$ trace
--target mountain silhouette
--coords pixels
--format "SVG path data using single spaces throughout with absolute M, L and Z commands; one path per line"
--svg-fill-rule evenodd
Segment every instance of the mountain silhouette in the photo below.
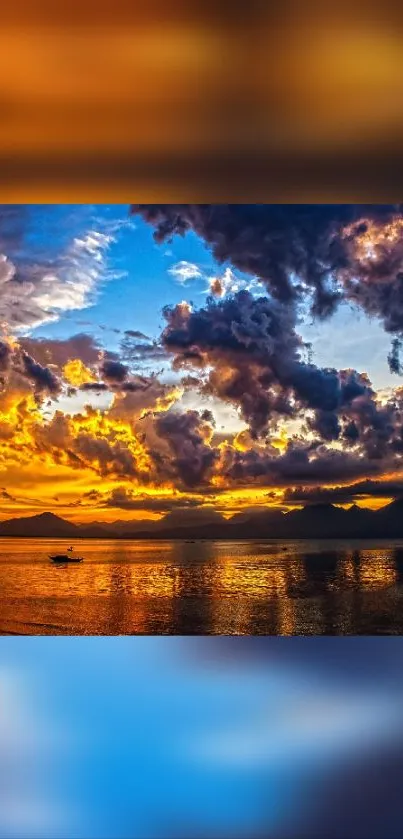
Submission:
M 46 512 L 29 517 L 24 517 L 11 519 L 0 522 L 0 536 L 15 537 L 74 538 L 84 537 L 89 538 L 93 537 L 98 538 L 114 536 L 114 533 L 100 527 L 90 525 L 86 526 L 80 526 L 66 520 L 50 512 Z
M 171 512 L 158 521 L 138 520 L 107 523 L 95 522 L 87 524 L 74 524 L 50 512 L 45 512 L 34 516 L 10 519 L 0 522 L 0 537 L 88 538 L 159 539 L 317 539 L 366 539 L 403 538 L 403 498 L 399 498 L 379 510 L 374 511 L 354 505 L 347 509 L 328 504 L 311 504 L 299 509 L 284 512 L 271 508 L 245 510 L 228 519 L 217 513 L 194 515 L 194 510 L 189 516 L 185 513 Z
M 78 528 L 73 524 L 65 520 L 50 512 L 45 512 L 38 515 L 7 520 L 0 523 L 0 536 L 29 536 L 56 537 L 67 538 L 77 534 Z

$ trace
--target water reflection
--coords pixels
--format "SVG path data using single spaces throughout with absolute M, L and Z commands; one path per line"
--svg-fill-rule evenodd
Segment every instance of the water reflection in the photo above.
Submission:
M 79 566 L 56 568 L 49 563 L 48 556 L 55 544 L 44 540 L 0 540 L 0 628 L 2 633 L 60 634 L 175 634 L 282 635 L 403 634 L 403 544 L 394 543 L 296 542 L 283 543 L 269 542 L 215 543 L 96 541 L 83 541 L 79 551 L 85 554 L 85 562 Z

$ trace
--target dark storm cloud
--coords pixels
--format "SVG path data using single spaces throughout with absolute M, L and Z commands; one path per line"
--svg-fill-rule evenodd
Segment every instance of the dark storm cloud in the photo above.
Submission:
M 116 360 L 105 358 L 100 366 L 100 374 L 107 382 L 120 384 L 126 380 L 129 371 L 127 366 Z
M 203 391 L 238 406 L 254 437 L 265 433 L 271 422 L 281 417 L 291 417 L 309 409 L 316 413 L 309 421 L 312 429 L 325 440 L 337 439 L 341 429 L 339 418 L 342 414 L 348 417 L 350 407 L 361 397 L 366 399 L 368 411 L 372 399 L 372 421 L 376 419 L 376 407 L 373 401 L 374 393 L 366 376 L 353 370 L 338 371 L 332 368 L 320 368 L 303 360 L 302 356 L 307 348 L 296 331 L 296 313 L 294 307 L 266 297 L 256 298 L 246 290 L 220 301 L 209 298 L 204 308 L 192 312 L 181 304 L 164 310 L 167 325 L 162 334 L 162 344 L 173 356 L 174 368 L 198 368 L 202 373 L 199 385 Z
M 55 373 L 50 367 L 42 365 L 28 353 L 17 344 L 12 345 L 4 341 L 0 341 L 0 379 L 3 390 L 6 389 L 12 391 L 18 380 L 21 382 L 21 378 L 27 381 L 38 398 L 47 394 L 51 396 L 56 396 L 61 392 L 62 386 L 61 382 Z
M 349 446 L 357 443 L 368 424 L 372 425 L 373 430 L 380 430 L 385 412 L 381 409 L 376 400 L 376 396 L 366 375 L 360 374 L 353 370 L 319 370 L 319 377 L 315 374 L 317 382 L 322 385 L 325 381 L 327 386 L 320 396 L 316 395 L 305 402 L 308 407 L 315 408 L 313 417 L 308 417 L 307 426 L 322 439 L 328 441 L 337 440 L 342 436 Z M 317 401 L 321 401 L 321 406 L 317 407 Z
M 4 373 L 8 371 L 10 367 L 12 352 L 11 348 L 6 342 L 0 341 L 0 373 Z
M 359 430 L 355 422 L 351 421 L 346 424 L 343 433 L 343 437 L 348 443 L 353 444 L 357 443 L 359 439 Z
M 372 497 L 386 498 L 403 496 L 403 479 L 399 480 L 381 481 L 367 480 L 351 485 L 328 488 L 318 487 L 306 487 L 300 486 L 293 489 L 287 489 L 283 496 L 284 503 L 294 504 L 323 503 L 350 503 L 356 500 L 363 500 Z
M 403 393 L 401 389 L 394 390 L 386 402 L 380 402 L 365 376 L 358 377 L 350 371 L 340 371 L 340 377 L 345 379 L 346 373 L 350 378 L 353 387 L 344 389 L 344 397 L 334 411 L 315 411 L 312 417 L 308 417 L 307 425 L 319 438 L 329 441 L 338 439 L 348 448 L 352 447 L 357 448 L 371 460 L 378 460 L 403 455 Z
M 361 456 L 328 448 L 317 443 L 307 444 L 300 442 L 291 442 L 284 453 L 279 455 L 275 450 L 269 447 L 265 450 L 252 449 L 240 451 L 232 447 L 226 449 L 221 465 L 221 473 L 231 481 L 242 484 L 257 483 L 262 485 L 285 486 L 300 482 L 308 484 L 320 482 L 345 481 L 371 474 L 379 474 L 382 470 L 382 464 Z
M 163 310 L 167 325 L 162 334 L 162 342 L 166 350 L 174 356 L 174 367 L 208 369 L 207 379 L 200 382 L 204 391 L 239 407 L 254 434 L 259 434 L 266 430 L 270 419 L 282 415 L 293 415 L 293 409 L 289 399 L 294 368 L 299 366 L 299 350 L 303 349 L 303 343 L 295 331 L 295 313 L 292 308 L 268 298 L 254 298 L 248 291 L 241 291 L 235 296 L 220 300 L 209 299 L 205 307 L 193 312 L 181 305 Z
M 35 391 L 41 393 L 45 392 L 51 395 L 57 395 L 61 389 L 61 385 L 60 381 L 54 373 L 47 367 L 43 366 L 37 362 L 27 353 L 23 351 L 21 354 L 22 369 L 23 373 L 33 385 Z
M 390 370 L 393 373 L 400 375 L 403 373 L 403 368 L 401 363 L 400 354 L 402 346 L 402 342 L 400 338 L 395 338 L 392 342 L 390 352 L 388 356 L 388 362 Z
M 327 441 L 337 440 L 339 437 L 341 429 L 337 415 L 330 411 L 319 410 L 315 412 L 315 415 L 313 419 L 308 419 L 308 427 L 317 433 L 320 438 Z
M 393 333 L 401 332 L 403 327 L 403 226 L 402 205 L 400 205 L 400 213 L 388 224 L 379 224 L 369 212 L 360 224 L 353 224 L 348 230 L 344 240 L 348 256 L 348 265 L 340 274 L 344 295 L 362 307 L 369 315 L 379 317 L 383 322 L 386 331 Z
M 375 394 L 369 390 L 355 399 L 344 412 L 346 422 L 343 432 L 343 438 L 346 444 L 359 445 L 370 459 L 381 459 L 393 454 L 397 455 L 403 453 L 403 439 L 402 435 L 403 425 L 403 392 L 399 389 L 393 393 L 385 404 L 381 404 L 375 399 Z
M 281 300 L 290 300 L 296 293 L 291 278 L 293 272 L 310 283 L 320 283 L 326 271 L 342 263 L 342 254 L 337 247 L 332 247 L 335 235 L 340 228 L 362 215 L 347 205 L 334 206 L 304 205 L 191 205 L 133 205 L 133 212 L 141 214 L 145 220 L 155 226 L 155 238 L 159 243 L 177 234 L 183 235 L 192 228 L 211 248 L 214 256 L 220 263 L 230 261 L 236 268 L 257 276 L 266 282 L 272 293 Z
M 168 447 L 168 457 L 161 451 L 154 450 L 150 452 L 158 471 L 168 477 L 176 478 L 180 484 L 190 489 L 208 483 L 219 456 L 218 450 L 210 446 L 211 429 L 209 412 L 200 415 L 197 411 L 189 411 L 182 413 L 171 411 L 157 415 L 155 419 L 155 432 L 165 443 Z
M 280 459 L 253 449 L 246 453 L 233 452 L 231 468 L 263 480 L 266 472 L 278 471 L 277 480 L 282 481 L 289 467 L 291 481 L 304 473 L 311 482 L 317 470 L 319 481 L 337 474 L 342 480 L 379 472 L 380 463 L 398 462 L 403 452 L 403 417 L 401 393 L 395 393 L 385 405 L 380 402 L 366 375 L 355 371 L 320 368 L 303 359 L 307 349 L 297 333 L 299 304 L 308 293 L 314 314 L 327 317 L 342 298 L 359 304 L 368 314 L 379 316 L 387 330 L 396 334 L 388 360 L 393 373 L 402 372 L 399 355 L 403 325 L 403 230 L 402 205 L 137 205 L 133 208 L 155 227 L 157 242 L 192 229 L 210 246 L 217 261 L 226 262 L 263 280 L 270 295 L 256 300 L 246 291 L 217 302 L 211 299 L 197 312 L 182 304 L 165 310 L 167 325 L 162 334 L 162 346 L 173 358 L 174 369 L 197 369 L 200 382 L 192 381 L 202 391 L 236 406 L 256 439 L 275 427 L 281 417 L 304 417 L 307 429 L 316 436 L 316 447 L 321 441 L 342 443 L 346 452 L 322 452 L 313 457 L 294 445 Z M 183 385 L 190 386 L 190 377 L 183 378 Z
M 383 241 L 373 260 L 357 258 L 356 246 L 368 229 L 368 224 L 386 224 L 394 221 L 401 211 L 401 205 L 340 204 L 336 205 L 249 205 L 234 204 L 212 205 L 191 204 L 142 205 L 132 205 L 132 212 L 141 214 L 144 219 L 155 227 L 155 238 L 160 243 L 176 234 L 184 235 L 188 230 L 193 230 L 211 247 L 214 257 L 221 263 L 229 261 L 237 268 L 263 280 L 271 294 L 283 301 L 289 301 L 303 293 L 301 283 L 313 292 L 312 311 L 323 318 L 331 314 L 343 296 L 353 299 L 369 312 L 381 316 L 389 332 L 403 329 L 402 246 L 393 241 Z

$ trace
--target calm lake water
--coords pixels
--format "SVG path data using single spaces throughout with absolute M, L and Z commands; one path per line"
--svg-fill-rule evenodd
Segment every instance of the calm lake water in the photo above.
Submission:
M 58 567 L 49 562 L 48 553 L 65 551 L 69 543 L 59 540 L 31 539 L 0 539 L 0 634 L 92 634 L 154 634 L 296 635 L 403 634 L 403 542 L 326 541 L 318 542 L 200 542 L 194 543 L 109 540 L 82 540 L 74 546 L 86 559 L 82 564 Z

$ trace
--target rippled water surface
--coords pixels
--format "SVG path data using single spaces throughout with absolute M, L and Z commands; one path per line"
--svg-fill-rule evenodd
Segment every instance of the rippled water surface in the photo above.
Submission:
M 55 566 L 48 559 L 51 552 L 64 552 L 70 543 L 41 539 L 0 539 L 0 633 L 5 634 L 232 634 L 305 635 L 336 634 L 403 634 L 403 543 L 326 541 L 320 542 L 153 542 L 113 540 L 83 540 L 74 547 L 86 559 L 81 565 Z

